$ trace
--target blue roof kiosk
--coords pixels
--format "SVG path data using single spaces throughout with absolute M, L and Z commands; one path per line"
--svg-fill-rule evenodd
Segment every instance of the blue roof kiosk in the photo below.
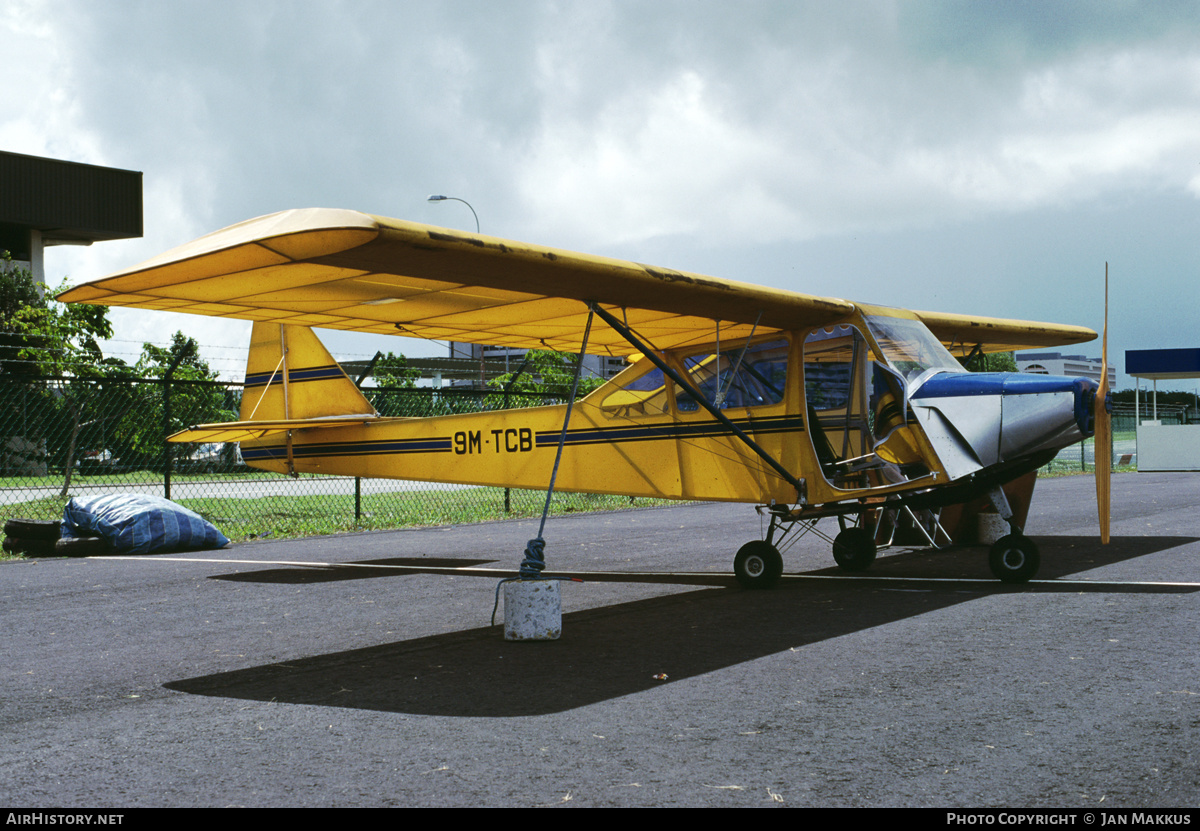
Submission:
M 1139 471 L 1171 471 L 1200 470 L 1200 425 L 1162 425 L 1157 416 L 1157 381 L 1200 378 L 1200 348 L 1180 349 L 1126 350 L 1126 374 L 1138 379 L 1151 379 L 1154 384 L 1154 395 L 1151 406 L 1151 418 L 1143 421 L 1140 414 L 1139 387 L 1135 387 L 1135 417 L 1137 436 L 1137 466 Z

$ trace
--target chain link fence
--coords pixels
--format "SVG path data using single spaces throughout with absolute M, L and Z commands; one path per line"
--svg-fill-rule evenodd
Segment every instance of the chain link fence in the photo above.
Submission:
M 242 464 L 236 444 L 179 445 L 167 443 L 163 437 L 194 424 L 236 420 L 243 387 L 237 383 L 121 377 L 97 379 L 31 376 L 0 376 L 0 518 L 58 519 L 69 497 L 135 491 L 167 497 L 203 515 L 234 540 L 458 523 L 540 515 L 546 492 L 542 491 L 302 474 L 295 477 L 252 469 Z M 362 389 L 381 415 L 418 417 L 563 403 L 566 395 L 538 395 L 458 388 L 379 388 Z M 557 513 L 617 509 L 669 502 L 607 495 L 555 493 L 552 510 Z M 1134 413 L 1117 411 L 1113 417 L 1113 462 L 1117 469 L 1134 469 L 1137 461 Z M 1094 469 L 1094 440 L 1065 448 L 1043 471 L 1047 473 L 1089 472 Z M 1160 408 L 1159 419 L 1183 423 L 1185 415 Z
M 69 498 L 131 491 L 167 497 L 203 515 L 232 540 L 306 535 L 424 525 L 457 524 L 512 517 L 541 515 L 546 491 L 304 474 L 291 476 L 252 469 L 243 464 L 236 444 L 168 444 L 164 437 L 194 424 L 235 420 L 240 408 L 242 384 L 224 382 L 127 378 L 84 379 L 56 377 L 0 376 L 0 518 L 59 519 Z M 363 392 L 382 415 L 418 417 L 562 403 L 567 397 L 452 388 L 363 388 Z M 669 503 L 664 500 L 555 492 L 552 513 L 619 509 Z
M 1139 419 L 1144 421 L 1152 417 L 1149 407 L 1144 403 L 1136 414 L 1133 405 L 1115 405 L 1111 415 L 1112 433 L 1112 464 L 1114 470 L 1127 471 L 1137 470 L 1137 447 L 1136 426 Z M 1052 474 L 1093 473 L 1095 468 L 1095 439 L 1088 439 L 1082 442 L 1063 449 L 1041 472 Z M 1164 424 L 1192 424 L 1192 415 L 1196 411 L 1180 406 L 1159 406 L 1154 413 L 1154 418 Z

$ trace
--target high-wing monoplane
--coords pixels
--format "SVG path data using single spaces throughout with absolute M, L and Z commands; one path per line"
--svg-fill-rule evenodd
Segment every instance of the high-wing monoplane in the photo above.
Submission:
M 1097 336 L 1083 327 L 895 309 L 784 291 L 342 210 L 308 209 L 275 213 L 220 230 L 131 268 L 67 291 L 59 299 L 254 320 L 240 421 L 194 427 L 171 438 L 180 442 L 238 441 L 246 463 L 263 469 L 545 489 L 553 474 L 558 490 L 753 503 L 769 519 L 761 539 L 751 540 L 735 555 L 734 573 L 746 587 L 768 587 L 781 576 L 783 544 L 833 516 L 841 531 L 829 539 L 838 565 L 853 571 L 869 567 L 889 524 L 908 517 L 937 545 L 937 510 L 988 494 L 1011 529 L 991 550 L 990 567 L 1001 581 L 1030 580 L 1039 566 L 1038 550 L 1015 521 L 1001 486 L 1045 464 L 1063 447 L 1092 435 L 1106 403 L 1092 380 L 1007 373 L 968 373 L 956 357 L 1077 343 Z M 312 332 L 312 327 L 628 357 L 630 367 L 574 404 L 426 418 L 381 418 Z

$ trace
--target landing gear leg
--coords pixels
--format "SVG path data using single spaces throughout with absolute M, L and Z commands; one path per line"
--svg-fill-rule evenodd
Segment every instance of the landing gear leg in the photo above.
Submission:
M 991 490 L 988 495 L 1001 517 L 1009 523 L 1011 533 L 1001 538 L 991 547 L 989 555 L 989 565 L 994 576 L 1003 582 L 1014 583 L 1026 582 L 1034 577 L 1040 566 L 1040 554 L 1035 543 L 1016 525 L 1011 508 L 1003 491 L 999 486 Z

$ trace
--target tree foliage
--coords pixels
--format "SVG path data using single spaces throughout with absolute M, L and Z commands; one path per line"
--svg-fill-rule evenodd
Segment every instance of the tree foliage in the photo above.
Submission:
M 379 357 L 374 366 L 373 375 L 377 384 L 382 387 L 401 388 L 414 388 L 420 376 L 419 371 L 409 366 L 407 358 L 402 354 L 388 353 Z
M 968 370 L 974 372 L 1018 372 L 1018 370 L 1013 352 L 999 352 L 987 354 L 979 354 L 969 359 L 960 357 L 959 362 Z
M 137 414 L 124 419 L 119 438 L 119 450 L 127 464 L 142 466 L 157 466 L 165 460 L 164 437 L 196 424 L 234 420 L 240 402 L 225 387 L 209 384 L 220 376 L 202 357 L 197 341 L 177 331 L 166 348 L 143 342 L 142 352 L 134 369 L 140 378 L 167 380 L 171 383 L 139 385 L 139 405 Z M 196 451 L 195 446 L 184 444 L 168 446 L 171 458 L 184 459 Z
M 106 307 L 75 304 L 64 304 L 43 298 L 40 303 L 24 306 L 15 313 L 13 323 L 15 330 L 25 341 L 18 355 L 32 364 L 45 378 L 48 390 L 53 390 L 56 414 L 46 436 L 49 459 L 65 471 L 61 496 L 67 496 L 79 451 L 87 447 L 104 448 L 104 438 L 122 416 L 136 405 L 135 395 L 128 382 L 135 377 L 133 369 L 119 359 L 104 357 L 99 341 L 113 335 Z M 65 281 L 54 293 L 67 289 Z
M 578 355 L 547 350 L 530 350 L 518 370 L 498 377 L 489 383 L 490 388 L 515 396 L 541 398 L 551 397 L 565 399 L 570 396 Z M 578 397 L 582 397 L 603 384 L 605 379 L 595 376 L 587 376 L 586 371 L 579 379 Z
M 21 415 L 6 413 L 4 445 L 39 448 L 41 463 L 63 470 L 62 496 L 68 493 L 76 468 L 83 472 L 100 463 L 129 467 L 152 465 L 164 458 L 164 434 L 198 422 L 227 420 L 237 403 L 224 389 L 204 384 L 173 383 L 169 385 L 135 382 L 146 378 L 201 382 L 218 378 L 202 358 L 196 341 L 177 332 L 167 348 L 146 343 L 136 365 L 103 354 L 101 341 L 113 337 L 106 307 L 59 303 L 42 295 L 27 269 L 16 268 L 6 257 L 0 265 L 0 369 L 6 376 L 29 379 L 19 398 Z
M 38 374 L 38 368 L 34 363 L 21 357 L 21 351 L 29 345 L 21 325 L 17 321 L 18 312 L 27 307 L 36 307 L 46 304 L 30 269 L 16 265 L 6 250 L 0 253 L 0 372 L 6 376 Z

